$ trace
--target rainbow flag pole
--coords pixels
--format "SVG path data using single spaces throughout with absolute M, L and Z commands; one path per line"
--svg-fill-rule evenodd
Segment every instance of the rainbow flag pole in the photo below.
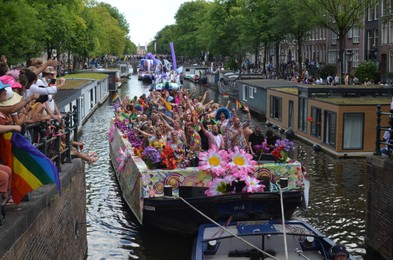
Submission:
M 230 98 L 229 97 L 229 95 L 225 93 L 224 95 L 223 93 L 223 98 L 226 99 Z

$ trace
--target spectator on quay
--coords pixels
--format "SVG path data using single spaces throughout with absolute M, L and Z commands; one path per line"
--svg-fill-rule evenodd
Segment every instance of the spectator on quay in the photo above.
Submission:
M 383 139 L 384 140 L 386 144 L 384 148 L 381 151 L 382 155 L 387 156 L 389 156 L 391 152 L 392 154 L 393 148 L 393 139 L 391 138 L 393 126 L 393 117 L 389 117 L 388 123 L 390 127 L 384 132 Z M 391 145 L 389 148 L 389 144 Z

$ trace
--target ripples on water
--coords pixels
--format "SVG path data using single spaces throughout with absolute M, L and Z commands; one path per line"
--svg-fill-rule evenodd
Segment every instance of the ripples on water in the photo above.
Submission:
M 110 162 L 107 135 L 110 120 L 113 114 L 110 104 L 106 103 L 100 107 L 83 127 L 83 132 L 80 139 L 84 141 L 86 150 L 96 151 L 99 159 L 95 164 L 86 167 L 87 211 L 87 221 L 88 259 L 186 259 L 190 258 L 192 243 L 192 239 L 170 236 L 166 234 L 145 228 L 140 227 L 122 199 Z M 314 152 L 311 146 L 297 141 L 297 149 L 293 156 L 304 164 L 310 177 L 311 184 L 309 208 L 307 211 L 299 210 L 295 213 L 295 217 L 304 219 L 321 231 L 334 241 L 346 244 L 350 252 L 355 255 L 360 256 L 365 254 L 363 243 L 365 232 L 365 181 L 366 165 L 364 159 L 335 159 L 322 152 Z M 136 76 L 132 76 L 128 83 L 128 87 L 123 87 L 120 91 L 121 96 L 139 96 L 144 93 L 148 93 L 148 87 L 137 80 Z M 210 91 L 208 99 L 214 98 L 226 103 L 217 93 Z M 197 94 L 201 94 L 208 89 L 204 87 L 197 87 Z M 253 122 L 262 124 L 261 119 L 255 118 Z

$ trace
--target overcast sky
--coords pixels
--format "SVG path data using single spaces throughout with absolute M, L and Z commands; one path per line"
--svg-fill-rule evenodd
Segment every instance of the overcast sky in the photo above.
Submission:
M 154 35 L 167 25 L 175 24 L 174 16 L 182 3 L 190 1 L 184 0 L 102 0 L 102 2 L 106 2 L 115 7 L 124 15 L 128 22 L 130 27 L 130 35 L 131 41 L 137 45 L 144 45 L 154 39 Z

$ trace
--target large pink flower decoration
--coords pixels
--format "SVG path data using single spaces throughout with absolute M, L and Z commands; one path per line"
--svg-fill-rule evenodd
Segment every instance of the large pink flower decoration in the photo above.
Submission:
M 210 149 L 206 152 L 201 152 L 199 155 L 199 164 L 198 169 L 212 172 L 213 177 L 220 176 L 224 176 L 227 168 L 226 166 L 227 164 L 227 159 L 228 153 L 224 150 L 219 150 L 215 147 L 212 149 Z
M 262 184 L 258 184 L 261 182 L 253 176 L 247 175 L 246 177 L 245 175 L 243 179 L 242 179 L 246 184 L 245 188 L 244 188 L 246 192 L 250 193 L 257 192 L 263 192 L 265 187 L 266 186 Z
M 236 146 L 232 152 L 230 149 L 229 154 L 230 161 L 228 164 L 229 168 L 230 167 L 233 174 L 240 178 L 244 175 L 248 173 L 253 173 L 255 169 L 256 161 L 252 159 L 253 157 L 252 155 L 247 153 L 242 149 L 240 149 Z
M 223 178 L 217 177 L 219 178 L 213 178 L 213 180 L 207 184 L 208 189 L 204 193 L 208 196 L 214 196 L 218 195 L 227 194 L 228 192 L 229 187 L 232 183 L 232 182 L 236 180 L 236 178 L 232 175 L 228 175 Z

